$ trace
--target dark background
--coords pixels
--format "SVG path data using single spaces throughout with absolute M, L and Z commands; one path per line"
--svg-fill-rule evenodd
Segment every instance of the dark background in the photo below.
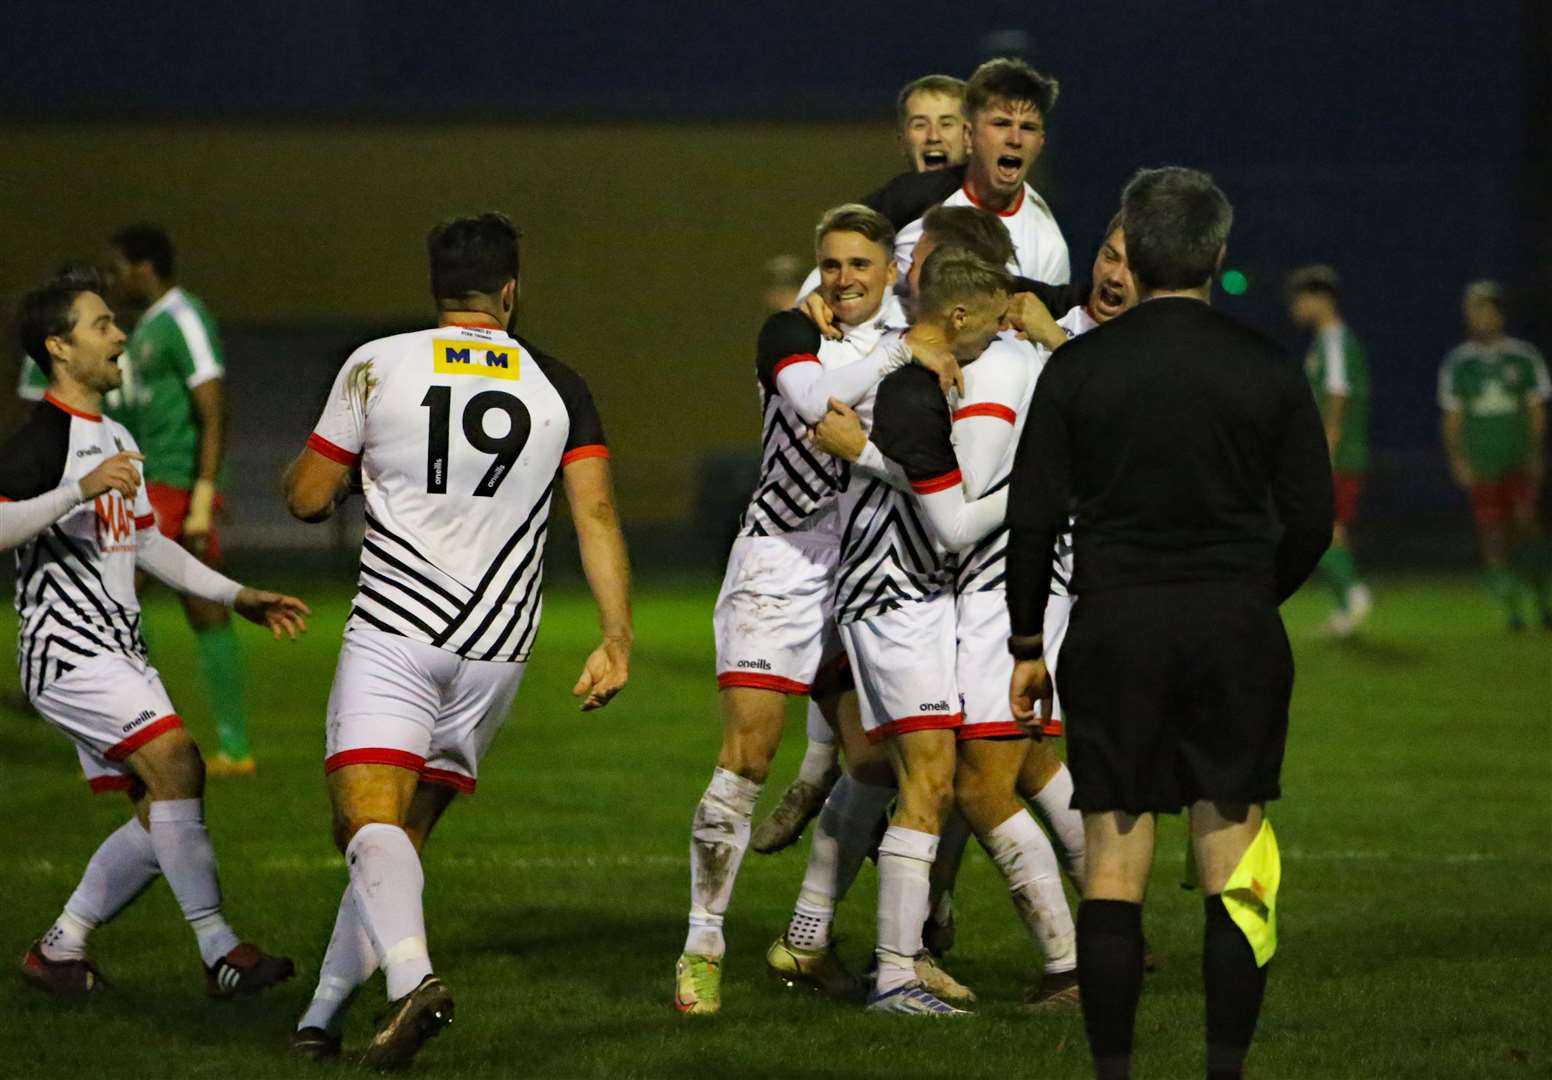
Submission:
M 157 5 L 6 5 L 0 45 L 0 134 L 14 134 L 0 167 L 0 214 L 28 218 L 28 194 L 72 184 L 72 131 L 96 176 L 92 190 L 111 205 L 114 163 L 91 159 L 94 138 L 148 132 L 145 148 L 205 136 L 260 142 L 311 128 L 391 141 L 411 132 L 479 127 L 545 143 L 547 166 L 522 180 L 514 215 L 595 164 L 612 172 L 614 187 L 674 191 L 673 175 L 731 175 L 738 186 L 772 186 L 759 212 L 712 198 L 706 211 L 749 218 L 731 225 L 769 238 L 767 250 L 801 250 L 807 226 L 827 204 L 859 193 L 896 166 L 890 145 L 893 95 L 900 84 L 929 70 L 965 74 L 987 55 L 1017 53 L 1063 80 L 1037 180 L 1066 232 L 1075 268 L 1085 266 L 1127 176 L 1139 166 L 1178 162 L 1211 170 L 1237 207 L 1228 263 L 1249 275 L 1249 292 L 1217 302 L 1303 351 L 1283 312 L 1279 282 L 1294 265 L 1329 261 L 1343 274 L 1347 317 L 1370 353 L 1375 466 L 1364 512 L 1373 520 L 1458 518 L 1464 535 L 1463 499 L 1449 485 L 1436 429 L 1435 386 L 1439 358 L 1461 336 L 1457 298 L 1467 280 L 1494 276 L 1511 288 L 1514 334 L 1552 344 L 1547 248 L 1552 192 L 1549 127 L 1550 4 L 1505 2 L 1411 5 L 1378 2 L 1026 4 L 740 4 L 390 5 L 354 0 L 240 6 L 167 0 Z M 677 469 L 680 488 L 694 488 L 706 462 L 753 446 L 754 399 L 738 377 L 706 376 L 706 392 L 742 421 L 661 440 L 678 448 L 659 462 L 653 450 L 683 400 L 632 392 L 654 369 L 684 367 L 667 340 L 620 361 L 571 323 L 599 321 L 638 342 L 670 337 L 707 267 L 684 229 L 661 228 L 638 206 L 610 231 L 653 256 L 613 287 L 605 310 L 561 318 L 570 292 L 534 290 L 533 318 L 551 345 L 591 376 L 613 424 L 637 445 L 617 445 L 625 487 L 635 451 L 651 502 L 632 516 L 691 516 L 698 498 L 665 499 L 645 473 Z M 414 300 L 367 304 L 349 288 L 302 305 L 268 285 L 229 286 L 212 274 L 205 294 L 233 337 L 235 399 L 259 408 L 275 386 L 264 360 L 279 332 L 303 350 L 366 337 L 386 322 L 424 319 Z M 757 321 L 758 261 L 744 253 L 714 275 L 751 299 L 721 316 L 692 363 L 741 370 Z M 55 253 L 35 220 L 16 260 L 0 274 L 0 294 L 23 287 Z M 191 223 L 174 234 L 197 237 L 206 269 L 234 256 L 218 249 L 220 231 Z M 435 169 L 428 170 L 426 219 L 405 223 L 409 259 L 424 225 L 441 215 Z M 176 221 L 143 190 L 122 207 Z M 619 146 L 671 147 L 682 129 L 682 149 L 620 159 Z M 326 380 L 332 354 L 310 359 L 307 380 Z M 60 219 L 60 257 L 82 236 Z M 372 175 L 355 177 L 370 215 Z M 552 256 L 551 269 L 575 275 L 577 265 Z M 298 392 L 299 418 L 315 401 Z

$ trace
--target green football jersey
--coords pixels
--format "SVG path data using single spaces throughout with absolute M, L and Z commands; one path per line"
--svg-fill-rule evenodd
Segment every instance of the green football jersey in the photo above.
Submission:
M 146 457 L 144 468 L 146 481 L 186 489 L 191 488 L 197 475 L 197 432 L 190 391 L 205 381 L 223 376 L 223 352 L 217 326 L 202 303 L 186 290 L 174 287 L 144 312 L 129 339 L 120 365 L 124 378 L 120 388 L 107 396 L 106 411 L 128 428 Z
M 50 379 L 30 356 L 24 355 L 18 379 L 17 395 L 25 400 L 34 401 L 42 400 L 49 386 Z
M 1527 406 L 1552 398 L 1547 366 L 1538 349 L 1526 342 L 1507 337 L 1490 343 L 1465 342 L 1448 353 L 1442 365 L 1439 386 L 1439 404 L 1444 411 L 1461 413 L 1465 451 L 1472 471 L 1478 480 L 1490 480 L 1526 466 L 1533 450 Z
M 1306 371 L 1323 417 L 1329 397 L 1345 397 L 1341 431 L 1332 455 L 1332 470 L 1339 472 L 1363 472 L 1369 463 L 1367 442 L 1369 379 L 1364 352 L 1356 337 L 1345 324 L 1338 323 L 1318 332 L 1306 357 Z

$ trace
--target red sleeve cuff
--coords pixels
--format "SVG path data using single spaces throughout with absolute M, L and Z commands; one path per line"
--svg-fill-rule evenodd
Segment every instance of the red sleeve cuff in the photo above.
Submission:
M 137 528 L 143 530 L 148 529 L 156 525 L 156 518 L 154 513 L 135 517 L 135 524 Z
M 606 445 L 600 444 L 590 444 L 577 447 L 564 453 L 561 462 L 562 468 L 576 461 L 588 458 L 609 458 L 609 451 Z
M 807 362 L 820 362 L 817 356 L 813 354 L 794 354 L 786 357 L 777 362 L 772 371 L 771 379 L 774 381 L 784 369 L 795 364 Z
M 968 405 L 954 411 L 952 419 L 956 422 L 965 419 L 976 417 L 989 417 L 1003 420 L 1010 424 L 1016 423 L 1016 412 L 1003 404 L 988 402 Z
M 354 453 L 338 446 L 315 432 L 308 437 L 307 447 L 323 456 L 340 464 L 352 467 L 359 463 L 361 457 L 361 453 Z
M 912 481 L 911 485 L 914 492 L 918 494 L 932 494 L 961 484 L 962 478 L 960 470 L 956 468 L 950 472 L 934 478 L 922 481 Z

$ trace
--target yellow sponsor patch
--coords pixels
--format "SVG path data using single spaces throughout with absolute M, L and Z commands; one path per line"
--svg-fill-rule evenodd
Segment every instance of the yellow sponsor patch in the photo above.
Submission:
M 516 381 L 520 379 L 520 349 L 514 344 L 490 343 L 461 338 L 457 339 L 433 339 L 434 371 L 444 374 L 477 375 Z

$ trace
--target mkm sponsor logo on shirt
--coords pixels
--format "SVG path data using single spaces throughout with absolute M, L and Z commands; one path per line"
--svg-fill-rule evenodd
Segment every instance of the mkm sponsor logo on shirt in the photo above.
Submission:
M 434 370 L 440 374 L 475 375 L 517 381 L 520 377 L 520 364 L 521 350 L 514 344 L 488 343 L 462 339 L 433 339 Z

